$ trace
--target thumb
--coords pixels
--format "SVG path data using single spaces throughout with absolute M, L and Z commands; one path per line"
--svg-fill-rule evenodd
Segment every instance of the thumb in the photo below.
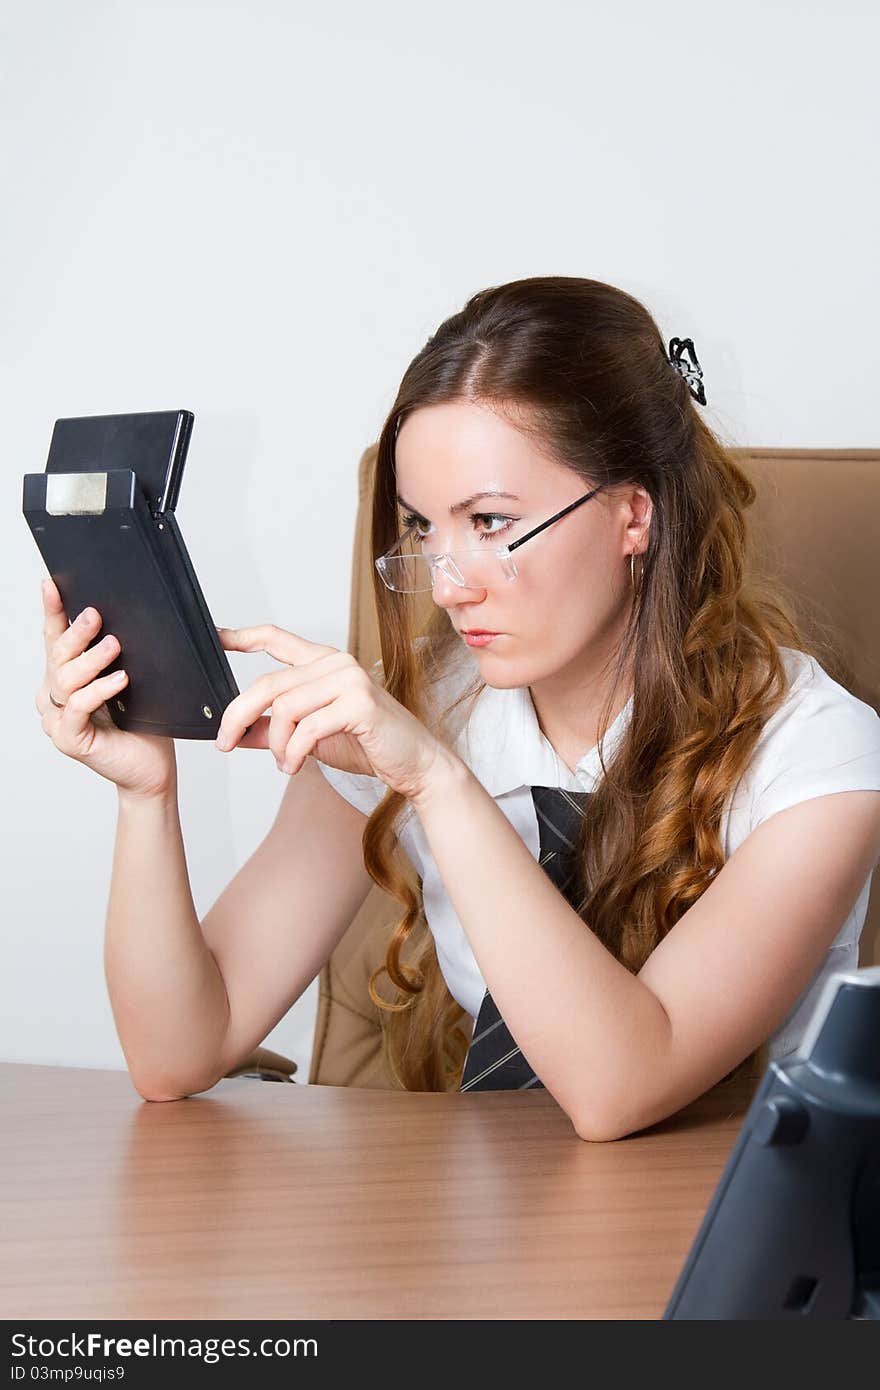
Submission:
M 240 748 L 265 749 L 269 747 L 268 737 L 270 722 L 270 717 L 265 715 L 260 717 L 243 732 L 236 746 Z

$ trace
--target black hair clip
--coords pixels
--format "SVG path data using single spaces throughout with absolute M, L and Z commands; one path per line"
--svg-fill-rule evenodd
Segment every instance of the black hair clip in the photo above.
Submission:
M 702 379 L 703 375 L 695 350 L 693 340 L 689 338 L 681 339 L 674 337 L 669 341 L 669 362 L 686 381 L 693 397 L 701 404 L 706 405 L 706 397 Z M 691 360 L 683 361 L 683 354 L 687 350 Z

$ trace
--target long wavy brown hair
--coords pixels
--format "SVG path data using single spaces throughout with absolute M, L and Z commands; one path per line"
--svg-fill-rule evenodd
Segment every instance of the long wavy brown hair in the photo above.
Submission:
M 707 426 L 685 380 L 672 366 L 655 320 L 637 299 L 610 284 L 574 277 L 533 277 L 482 290 L 440 325 L 408 367 L 380 434 L 375 464 L 371 527 L 373 557 L 382 555 L 402 534 L 396 498 L 395 439 L 402 420 L 422 406 L 462 400 L 489 404 L 539 439 L 543 451 L 578 475 L 585 488 L 638 484 L 653 501 L 648 541 L 598 734 L 600 748 L 620 682 L 632 672 L 632 717 L 591 798 L 580 833 L 581 897 L 576 906 L 585 926 L 633 974 L 705 889 L 724 862 L 719 831 L 723 808 L 748 765 L 762 727 L 784 699 L 788 686 L 780 645 L 810 653 L 845 684 L 848 674 L 821 620 L 811 617 L 808 639 L 793 595 L 783 597 L 778 575 L 753 573 L 745 514 L 757 493 L 725 444 Z M 391 789 L 364 826 L 363 853 L 368 874 L 404 908 L 369 988 L 382 1022 L 384 1060 L 391 1084 L 406 1090 L 458 1090 L 471 1032 L 470 1018 L 447 989 L 425 918 L 420 881 L 398 838 L 409 803 Z M 477 675 L 444 709 L 431 695 L 462 646 L 445 610 L 435 606 L 420 622 L 417 598 L 390 591 L 372 567 L 384 687 L 450 747 L 485 683 Z M 768 1059 L 766 1041 L 728 1075 L 759 1077 Z M 393 989 L 389 998 L 375 985 L 385 973 Z

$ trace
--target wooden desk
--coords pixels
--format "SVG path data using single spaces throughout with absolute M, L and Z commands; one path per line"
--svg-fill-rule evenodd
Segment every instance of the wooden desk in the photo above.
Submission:
M 660 1317 L 745 1114 L 750 1091 L 715 1091 L 663 1124 L 611 1144 L 584 1143 L 548 1092 L 406 1093 L 265 1082 L 247 1078 L 226 1080 L 199 1096 L 171 1103 L 144 1103 L 124 1072 L 0 1064 L 3 1139 L 0 1160 L 0 1306 L 3 1318 L 214 1319 L 245 1318 L 563 1319 Z

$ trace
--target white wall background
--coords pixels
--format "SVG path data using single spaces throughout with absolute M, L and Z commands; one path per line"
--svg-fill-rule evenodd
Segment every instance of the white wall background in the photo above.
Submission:
M 102 944 L 116 817 L 114 786 L 54 750 L 33 703 L 43 673 L 41 559 L 21 514 L 22 474 L 42 470 L 56 417 L 186 407 L 197 417 L 177 515 L 215 620 L 226 627 L 270 622 L 345 650 L 358 457 L 377 434 L 404 368 L 437 325 L 479 287 L 533 274 L 578 274 L 617 283 L 651 307 L 665 335 L 693 336 L 706 374 L 710 420 L 731 443 L 819 447 L 880 445 L 877 397 L 878 228 L 876 59 L 880 21 L 872 0 L 751 0 L 670 6 L 643 0 L 586 0 L 327 3 L 95 0 L 7 5 L 0 44 L 2 172 L 2 462 L 5 504 L 0 511 L 0 579 L 5 597 L 2 989 L 0 1059 L 124 1068 L 103 979 Z M 210 743 L 177 742 L 181 811 L 194 903 L 202 917 L 269 828 L 285 784 L 268 750 L 219 754 Z M 267 1039 L 308 1071 L 317 983 Z M 236 654 L 230 660 L 241 689 L 275 665 L 271 658 Z

